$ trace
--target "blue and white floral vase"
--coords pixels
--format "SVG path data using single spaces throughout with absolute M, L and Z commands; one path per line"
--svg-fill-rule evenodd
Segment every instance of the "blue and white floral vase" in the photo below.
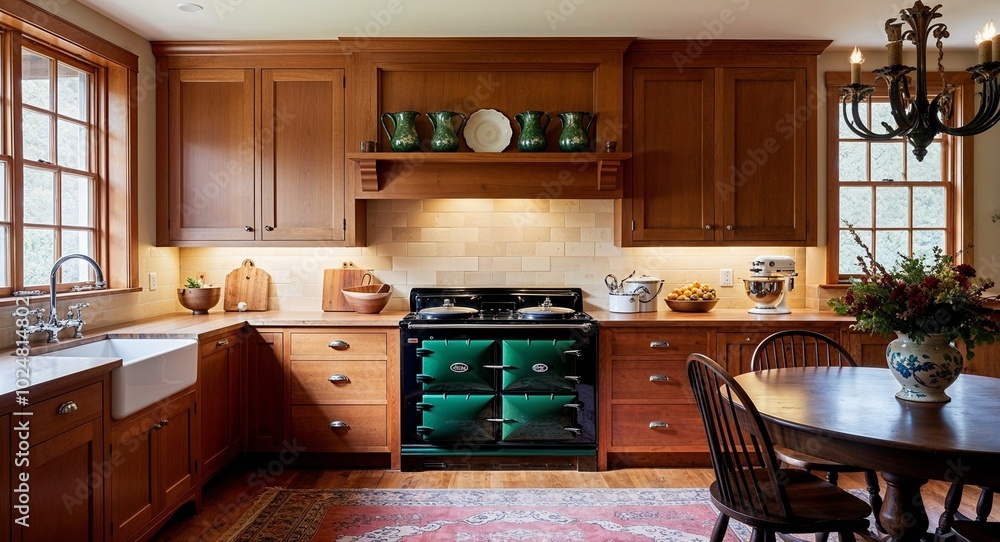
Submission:
M 910 337 L 897 331 L 898 338 L 888 344 L 886 352 L 888 367 L 902 388 L 895 396 L 900 399 L 919 402 L 947 402 L 952 399 L 943 392 L 960 376 L 964 363 L 964 355 L 941 334 L 928 334 L 920 344 L 916 344 Z

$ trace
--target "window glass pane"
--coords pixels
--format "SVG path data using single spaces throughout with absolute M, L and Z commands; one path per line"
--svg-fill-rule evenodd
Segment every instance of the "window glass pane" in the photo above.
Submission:
M 0 228 L 0 250 L 2 250 L 2 260 L 0 260 L 0 287 L 11 287 L 9 270 L 8 268 L 9 262 L 7 256 L 9 248 L 9 227 L 3 224 Z
M 58 63 L 58 94 L 57 98 L 59 114 L 79 120 L 87 121 L 87 108 L 88 74 L 65 64 Z
M 50 138 L 51 130 L 51 117 L 46 115 L 25 109 L 23 113 L 23 158 L 27 161 L 35 161 L 44 160 L 52 163 L 51 142 Z
M 72 226 L 93 226 L 93 194 L 91 178 L 87 177 L 63 173 L 61 185 L 62 190 L 61 197 L 62 214 L 60 224 Z
M 926 256 L 928 263 L 932 262 L 932 250 L 935 246 L 944 250 L 946 245 L 945 230 L 918 230 L 913 232 L 913 254 L 915 257 L 920 256 Z
M 93 247 L 91 232 L 63 230 L 62 235 L 62 255 L 78 253 L 93 256 Z M 61 267 L 61 283 L 88 282 L 95 280 L 92 267 L 82 259 L 72 259 L 64 263 Z
M 839 169 L 840 173 L 839 177 L 841 181 L 863 181 L 867 180 L 867 144 L 860 142 L 841 142 L 839 149 Z
M 927 149 L 927 153 L 922 162 L 917 160 L 912 153 L 912 148 L 906 153 L 907 167 L 907 180 L 914 181 L 938 181 L 942 180 L 942 145 L 940 141 L 934 141 Z
M 896 267 L 900 260 L 900 254 L 909 255 L 909 231 L 889 230 L 891 231 L 877 231 L 875 241 L 874 254 L 877 261 L 890 270 Z
M 914 227 L 930 227 L 945 228 L 945 199 L 945 187 L 940 186 L 936 187 L 913 187 L 913 223 Z
M 858 137 L 848 126 L 845 120 L 842 104 L 837 106 L 839 123 L 839 137 L 842 139 L 850 139 Z M 867 124 L 867 107 L 864 105 L 859 105 L 859 115 L 864 123 Z M 851 122 L 854 123 L 852 108 L 849 106 L 847 110 L 849 115 L 851 116 Z
M 909 227 L 909 189 L 905 187 L 877 187 L 876 192 L 876 226 L 881 228 L 896 227 Z
M 839 274 L 861 274 L 861 269 L 857 258 L 864 254 L 863 249 L 855 242 L 849 230 L 841 230 L 839 242 L 840 251 L 839 270 Z M 857 232 L 866 245 L 871 246 L 871 230 L 861 230 Z
M 53 172 L 27 167 L 24 170 L 24 222 L 38 224 L 55 224 L 55 181 Z
M 892 128 L 896 128 L 896 123 L 891 114 L 891 108 L 888 102 L 881 101 L 879 102 L 873 102 L 871 107 L 872 121 L 870 127 L 871 131 L 881 134 L 889 132 L 882 124 L 883 122 L 888 124 Z
M 10 222 L 7 197 L 8 191 L 7 169 L 6 162 L 0 161 L 0 222 Z M 8 253 L 4 252 L 5 256 Z
M 838 225 L 842 226 L 845 221 L 855 227 L 868 228 L 872 227 L 872 190 L 867 187 L 846 187 L 840 189 L 840 221 Z
M 35 286 L 48 285 L 49 273 L 51 267 L 55 260 L 55 232 L 50 229 L 24 228 L 23 266 L 25 286 Z
M 24 103 L 52 111 L 51 94 L 51 60 L 30 50 L 22 49 L 22 75 L 21 79 L 22 93 L 22 99 Z
M 903 180 L 903 166 L 904 146 L 901 141 L 892 141 L 883 143 L 871 143 L 871 180 L 875 181 L 882 180 Z
M 63 120 L 58 120 L 58 165 L 80 170 L 87 170 L 88 162 L 88 132 L 87 127 Z

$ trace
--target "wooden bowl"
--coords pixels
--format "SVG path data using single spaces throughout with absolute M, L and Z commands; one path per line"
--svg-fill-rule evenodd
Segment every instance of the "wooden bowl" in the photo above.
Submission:
M 718 299 L 710 300 L 692 301 L 684 300 L 686 301 L 665 299 L 666 304 L 671 310 L 679 312 L 707 312 L 713 309 L 718 304 L 719 300 Z
M 381 285 L 372 285 L 351 287 L 342 289 L 343 294 L 348 303 L 356 313 L 371 314 L 379 313 L 387 304 L 391 295 L 391 287 L 385 283 Z
M 181 305 L 185 308 L 191 310 L 194 315 L 208 314 L 208 310 L 215 306 L 220 301 L 222 287 L 203 287 L 201 288 L 178 288 L 177 293 L 178 299 Z

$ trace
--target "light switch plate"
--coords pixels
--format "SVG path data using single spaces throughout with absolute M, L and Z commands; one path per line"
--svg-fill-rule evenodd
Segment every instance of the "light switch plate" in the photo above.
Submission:
M 154 291 L 157 290 L 158 284 L 158 278 L 156 272 L 150 272 L 148 276 L 149 288 L 150 291 Z
M 733 269 L 720 269 L 720 287 L 733 287 Z

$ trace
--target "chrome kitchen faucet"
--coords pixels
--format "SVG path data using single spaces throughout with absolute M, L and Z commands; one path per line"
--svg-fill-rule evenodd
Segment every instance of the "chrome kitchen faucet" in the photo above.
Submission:
M 69 328 L 75 329 L 74 338 L 83 338 L 82 329 L 85 323 L 82 314 L 83 308 L 87 307 L 90 303 L 78 303 L 68 307 L 67 319 L 59 319 L 57 312 L 57 304 L 56 281 L 57 273 L 62 264 L 71 259 L 81 259 L 88 263 L 95 269 L 96 281 L 91 285 L 73 287 L 72 291 L 98 290 L 106 288 L 103 271 L 97 262 L 90 257 L 82 254 L 69 254 L 57 260 L 51 268 L 49 283 L 49 301 L 50 309 L 48 321 L 45 321 L 45 309 L 32 309 L 22 316 L 17 313 L 11 314 L 21 321 L 28 321 L 28 317 L 35 316 L 35 322 L 18 327 L 19 335 L 25 339 L 36 332 L 42 332 L 48 334 L 47 343 L 59 343 L 58 333 L 64 329 Z

